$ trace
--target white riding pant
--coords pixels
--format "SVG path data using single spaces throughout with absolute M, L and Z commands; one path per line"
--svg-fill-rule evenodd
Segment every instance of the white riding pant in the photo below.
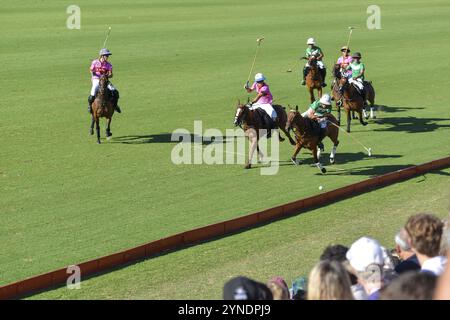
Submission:
M 273 120 L 276 120 L 277 116 L 277 114 L 275 110 L 274 109 L 271 104 L 261 104 L 255 103 L 257 104 L 253 104 L 250 108 L 252 110 L 259 108 L 263 109 Z
M 90 94 L 91 96 L 95 96 L 98 91 L 99 85 L 99 79 L 93 78 L 92 81 L 92 86 Z M 108 89 L 112 91 L 116 90 L 114 86 L 110 83 L 108 85 Z
M 326 68 L 325 64 L 321 61 L 316 61 L 317 63 L 318 68 L 320 69 L 324 69 Z M 309 67 L 310 67 L 309 62 L 304 66 Z
M 363 85 L 363 80 L 360 78 L 356 79 L 356 80 L 352 78 L 349 78 L 349 82 L 350 84 L 354 84 L 361 90 L 363 90 L 364 86 Z

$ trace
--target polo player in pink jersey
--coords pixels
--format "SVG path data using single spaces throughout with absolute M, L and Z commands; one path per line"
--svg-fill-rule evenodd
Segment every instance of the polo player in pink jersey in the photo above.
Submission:
M 341 48 L 342 56 L 338 58 L 337 63 L 340 67 L 341 73 L 344 75 L 351 76 L 351 70 L 347 70 L 346 72 L 346 68 L 350 65 L 353 60 L 352 56 L 350 54 L 350 48 L 349 48 L 345 46 Z
M 89 70 L 92 76 L 91 80 L 92 84 L 90 95 L 88 99 L 89 106 L 87 111 L 92 114 L 92 103 L 94 102 L 99 86 L 99 80 L 102 75 L 107 75 L 108 79 L 113 78 L 112 68 L 112 64 L 108 62 L 108 57 L 112 54 L 107 48 L 100 49 L 99 58 L 92 61 L 91 65 Z M 121 110 L 117 103 L 119 99 L 119 92 L 109 81 L 108 88 L 111 92 L 114 100 L 115 110 L 119 113 L 121 113 Z
M 269 86 L 265 83 L 266 77 L 261 73 L 257 73 L 255 76 L 255 81 L 251 87 L 248 86 L 248 82 L 244 87 L 248 93 L 255 91 L 257 92 L 257 96 L 253 99 L 252 104 L 250 108 L 252 110 L 259 108 L 265 111 L 265 113 L 270 117 L 266 117 L 268 125 L 271 130 L 276 128 L 275 122 L 276 124 L 277 114 L 272 105 L 273 101 L 273 97 L 270 91 Z

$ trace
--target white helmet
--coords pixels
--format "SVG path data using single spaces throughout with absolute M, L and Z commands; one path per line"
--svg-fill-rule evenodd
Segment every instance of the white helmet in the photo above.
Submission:
M 331 98 L 329 94 L 325 94 L 319 99 L 321 100 L 319 100 L 321 104 L 327 105 L 331 105 Z
M 257 82 L 264 81 L 266 79 L 264 75 L 261 73 L 257 73 L 255 76 L 255 81 Z
M 316 43 L 315 44 L 315 39 L 313 38 L 308 38 L 307 43 L 307 45 L 315 45 Z

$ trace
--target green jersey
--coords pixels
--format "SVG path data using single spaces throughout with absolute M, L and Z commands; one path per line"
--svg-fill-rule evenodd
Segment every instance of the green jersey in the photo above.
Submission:
M 359 64 L 354 61 L 345 69 L 347 70 L 351 70 L 352 72 L 352 78 L 354 78 L 360 76 L 365 69 L 365 65 L 363 63 L 359 63 Z M 364 75 L 363 76 L 362 74 L 361 79 L 364 80 Z
M 306 58 L 310 58 L 313 54 L 314 55 L 317 57 L 323 53 L 321 49 L 322 48 L 320 48 L 316 46 L 311 47 L 313 48 L 308 47 L 305 51 L 305 54 Z
M 322 105 L 319 100 L 317 100 L 310 105 L 310 108 L 314 110 L 316 116 L 321 117 L 322 117 L 326 114 L 331 113 L 331 106 Z

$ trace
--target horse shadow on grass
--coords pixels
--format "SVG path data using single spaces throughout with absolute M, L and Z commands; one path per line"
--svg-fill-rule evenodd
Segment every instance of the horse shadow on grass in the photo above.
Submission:
M 399 117 L 381 118 L 376 120 L 376 123 L 389 126 L 385 128 L 374 128 L 373 131 L 380 132 L 395 132 L 418 133 L 431 132 L 443 128 L 450 128 L 450 124 L 442 124 L 438 122 L 450 121 L 450 119 L 446 118 L 419 118 L 411 116 L 404 117 Z
M 226 143 L 234 141 L 236 137 L 232 136 L 212 137 L 205 136 L 201 136 L 194 134 L 178 134 L 178 140 L 172 140 L 172 133 L 159 133 L 161 134 L 138 135 L 133 135 L 114 137 L 111 142 L 116 143 L 137 145 L 142 144 L 165 143 L 172 143 L 176 144 L 184 140 L 186 143 L 193 142 L 201 142 L 203 146 L 215 143 L 219 144 Z
M 375 110 L 379 112 L 392 113 L 401 112 L 405 112 L 413 110 L 422 110 L 426 108 L 422 107 L 411 107 L 393 106 L 379 105 L 375 105 Z
M 374 177 L 404 169 L 415 166 L 411 164 L 405 165 L 387 165 L 373 166 L 369 166 L 354 168 L 344 169 L 337 171 L 329 170 L 326 175 L 333 175 L 338 176 L 345 175 L 343 176 L 354 175 L 358 175 Z M 428 172 L 431 173 L 447 176 L 450 176 L 450 173 L 440 170 L 432 171 Z

